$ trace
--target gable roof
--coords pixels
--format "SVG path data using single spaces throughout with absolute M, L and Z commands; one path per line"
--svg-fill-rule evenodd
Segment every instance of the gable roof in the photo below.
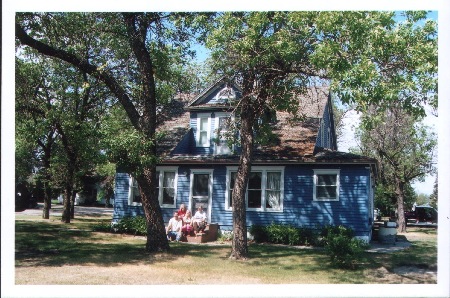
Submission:
M 203 91 L 193 98 L 193 100 L 186 105 L 186 110 L 191 111 L 208 109 L 209 110 L 215 109 L 224 110 L 228 110 L 233 108 L 235 100 L 241 97 L 242 91 L 239 85 L 235 82 L 223 76 L 214 82 L 208 87 Z M 221 91 L 226 91 L 226 89 L 230 90 L 231 94 L 226 95 L 219 98 L 216 98 L 220 95 Z
M 307 89 L 304 93 L 295 95 L 299 100 L 299 108 L 297 114 L 293 115 L 288 112 L 276 111 L 276 117 L 277 121 L 274 125 L 272 131 L 277 138 L 277 143 L 265 146 L 259 146 L 254 152 L 255 158 L 264 159 L 292 160 L 297 159 L 301 159 L 308 156 L 312 156 L 314 151 L 315 146 L 325 108 L 328 102 L 328 87 L 313 87 Z
M 296 115 L 281 111 L 276 112 L 276 121 L 273 125 L 273 132 L 276 141 L 269 145 L 257 146 L 254 150 L 253 163 L 315 163 L 319 162 L 332 163 L 377 163 L 373 159 L 348 153 L 334 151 L 315 147 L 323 115 L 326 107 L 330 100 L 328 87 L 313 87 L 307 89 L 304 93 L 295 95 L 299 100 L 299 108 Z M 159 132 L 165 133 L 158 143 L 158 153 L 162 158 L 162 162 L 167 164 L 194 163 L 216 163 L 235 164 L 239 162 L 239 154 L 229 155 L 209 155 L 177 154 L 173 153 L 181 141 L 193 144 L 193 133 L 190 127 L 190 112 L 207 109 L 228 109 L 232 107 L 228 104 L 205 102 L 205 98 L 211 99 L 212 95 L 217 93 L 227 82 L 224 78 L 220 78 L 204 91 L 198 95 L 188 94 L 178 94 L 174 100 L 178 103 L 176 111 L 172 113 L 171 117 L 158 127 Z

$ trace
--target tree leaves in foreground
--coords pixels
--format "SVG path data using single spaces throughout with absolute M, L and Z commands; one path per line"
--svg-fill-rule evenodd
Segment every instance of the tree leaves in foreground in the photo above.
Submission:
M 113 94 L 122 107 L 131 125 L 130 135 L 141 139 L 146 151 L 139 150 L 141 154 L 131 154 L 130 156 L 139 160 L 127 160 L 127 155 L 119 155 L 128 166 L 129 173 L 133 175 L 139 184 L 143 207 L 147 222 L 147 239 L 146 250 L 151 251 L 160 251 L 169 249 L 156 190 L 155 172 L 156 158 L 156 145 L 157 110 L 171 99 L 176 92 L 184 90 L 185 84 L 182 73 L 184 61 L 192 55 L 189 42 L 193 35 L 194 14 L 182 13 L 167 13 L 150 12 L 142 13 L 18 13 L 16 19 L 16 36 L 20 46 L 27 46 L 35 49 L 38 53 L 55 58 L 99 81 Z
M 423 25 L 419 24 L 427 14 L 423 12 L 405 12 L 405 22 L 395 23 L 395 12 L 315 12 L 306 12 L 221 12 L 209 28 L 206 44 L 211 50 L 215 70 L 236 79 L 242 84 L 243 96 L 237 108 L 240 118 L 240 140 L 242 152 L 233 192 L 233 224 L 234 236 L 231 257 L 243 259 L 247 258 L 245 192 L 252 162 L 253 147 L 255 143 L 254 132 L 261 132 L 260 128 L 262 115 L 268 110 L 282 110 L 291 112 L 294 117 L 302 115 L 295 95 L 305 93 L 306 88 L 319 80 L 319 84 L 330 85 L 332 92 L 345 103 L 354 106 L 359 111 L 366 111 L 370 105 L 381 111 L 398 102 L 406 112 L 417 115 L 423 115 L 423 104 L 427 103 L 437 107 L 437 52 L 436 23 L 426 20 Z M 371 125 L 370 121 L 365 121 L 364 125 Z

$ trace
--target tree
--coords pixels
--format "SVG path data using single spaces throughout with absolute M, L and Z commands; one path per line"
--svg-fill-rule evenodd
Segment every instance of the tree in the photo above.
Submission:
M 124 164 L 138 182 L 147 224 L 147 239 L 146 250 L 151 251 L 160 251 L 169 249 L 158 199 L 156 193 L 155 166 L 157 161 L 156 150 L 158 140 L 156 134 L 158 105 L 167 104 L 174 93 L 180 89 L 180 68 L 174 66 L 182 65 L 185 58 L 192 54 L 189 50 L 190 27 L 187 26 L 190 14 L 178 13 L 97 13 L 45 13 L 43 14 L 17 14 L 16 25 L 16 37 L 21 44 L 31 47 L 41 54 L 59 59 L 103 83 L 117 99 L 123 108 L 131 125 L 133 138 L 139 146 L 131 147 L 120 155 L 119 165 Z
M 82 179 L 91 174 L 99 162 L 100 147 L 99 146 L 98 120 L 100 119 L 103 108 L 101 105 L 108 96 L 101 86 L 94 80 L 89 80 L 87 74 L 77 72 L 76 69 L 64 68 L 59 70 L 62 74 L 55 71 L 52 77 L 66 79 L 57 85 L 59 89 L 54 91 L 54 108 L 59 116 L 55 119 L 55 123 L 62 146 L 64 156 L 61 159 L 61 172 L 64 173 L 62 182 L 64 191 L 64 207 L 62 216 L 62 220 L 68 224 L 74 216 L 75 195 L 82 191 L 83 186 Z
M 422 102 L 437 104 L 437 98 L 429 93 L 436 90 L 434 82 L 437 74 L 436 30 L 434 22 L 427 22 L 421 27 L 416 23 L 427 15 L 422 12 L 406 13 L 406 22 L 396 26 L 393 18 L 395 13 L 385 12 L 226 12 L 219 15 L 211 25 L 206 44 L 212 51 L 217 72 L 239 79 L 244 92 L 238 106 L 240 138 L 242 152 L 233 192 L 233 226 L 234 236 L 231 257 L 245 260 L 248 254 L 246 239 L 245 194 L 252 161 L 252 151 L 255 143 L 254 134 L 265 130 L 260 128 L 261 118 L 266 110 L 285 110 L 297 117 L 301 115 L 295 95 L 303 93 L 308 85 L 318 78 L 327 80 L 334 92 L 344 103 L 354 105 L 360 112 L 375 102 L 381 111 L 399 99 L 406 110 L 418 114 L 423 114 Z M 412 93 L 418 96 L 405 96 Z
M 51 200 L 53 187 L 52 185 L 51 160 L 57 138 L 56 128 L 53 121 L 51 105 L 51 99 L 46 89 L 46 85 L 45 78 L 49 75 L 45 70 L 45 64 L 42 60 L 40 65 L 35 63 L 25 63 L 20 60 L 16 59 L 16 151 L 16 181 L 18 182 L 27 180 L 34 175 L 36 179 L 36 184 L 43 184 L 44 204 L 42 217 L 49 220 L 49 211 L 51 207 Z M 36 175 L 33 174 L 37 171 Z
M 110 207 L 111 205 L 110 201 L 114 194 L 115 176 L 116 167 L 115 164 L 109 163 L 107 162 L 98 166 L 96 171 L 101 178 L 100 189 L 98 196 L 98 198 L 105 198 L 105 207 Z
M 19 129 L 18 139 L 25 139 L 39 149 L 35 151 L 35 158 L 38 162 L 32 164 L 44 186 L 44 195 L 45 193 L 43 218 L 48 219 L 52 192 L 52 188 L 60 188 L 64 190 L 64 206 L 62 220 L 68 223 L 74 216 L 74 201 L 76 192 L 81 190 L 81 178 L 93 170 L 98 161 L 99 147 L 96 125 L 99 115 L 103 108 L 99 99 L 107 98 L 107 93 L 93 80 L 88 80 L 88 76 L 79 73 L 76 69 L 66 67 L 47 58 L 41 59 L 32 53 L 24 51 L 22 55 L 30 57 L 29 61 L 24 62 L 16 58 L 17 71 L 16 76 L 17 81 L 16 96 L 16 110 L 19 120 L 18 128 L 24 128 L 27 123 L 27 129 Z
M 421 205 L 428 204 L 429 202 L 429 196 L 423 193 L 419 193 L 417 196 L 416 201 L 417 205 Z
M 433 191 L 429 198 L 430 202 L 430 205 L 434 207 L 435 208 L 437 208 L 438 204 L 438 174 L 436 174 L 435 182 L 434 183 L 433 187 Z
M 390 190 L 395 194 L 398 228 L 400 232 L 406 232 L 406 224 L 404 214 L 407 187 L 411 187 L 411 182 L 417 179 L 422 179 L 428 174 L 435 172 L 433 165 L 435 149 L 437 142 L 435 134 L 426 127 L 417 122 L 415 117 L 407 114 L 400 108 L 396 108 L 392 107 L 386 111 L 384 115 L 380 115 L 376 113 L 367 115 L 365 117 L 372 117 L 371 121 L 376 124 L 373 128 L 369 129 L 363 126 L 359 134 L 362 154 L 377 158 L 380 164 L 382 182 L 385 188 Z
M 396 218 L 397 216 L 396 212 L 397 208 L 397 196 L 395 192 L 394 182 L 389 179 L 384 173 L 382 169 L 379 174 L 379 181 L 375 188 L 375 201 L 374 205 L 379 208 L 383 216 L 387 216 L 391 218 Z M 416 200 L 416 194 L 413 188 L 410 183 L 406 183 L 404 190 L 404 204 L 410 208 L 411 208 Z M 357 153 L 362 153 L 360 152 L 354 152 Z

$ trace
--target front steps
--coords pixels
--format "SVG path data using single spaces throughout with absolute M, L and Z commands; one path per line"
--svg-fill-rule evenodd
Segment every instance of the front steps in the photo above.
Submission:
M 204 243 L 213 241 L 217 240 L 218 232 L 219 225 L 216 223 L 214 224 L 208 224 L 205 229 L 203 233 L 197 233 L 196 237 L 194 233 L 191 233 L 193 234 L 187 236 L 183 236 L 180 240 L 183 242 L 194 243 Z

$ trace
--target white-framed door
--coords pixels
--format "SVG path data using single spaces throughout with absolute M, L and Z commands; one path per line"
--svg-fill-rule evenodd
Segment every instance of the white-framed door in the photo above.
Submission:
M 207 215 L 207 221 L 211 223 L 212 205 L 213 179 L 213 169 L 192 169 L 190 175 L 190 183 L 189 208 L 194 216 L 197 209 L 200 204 Z

